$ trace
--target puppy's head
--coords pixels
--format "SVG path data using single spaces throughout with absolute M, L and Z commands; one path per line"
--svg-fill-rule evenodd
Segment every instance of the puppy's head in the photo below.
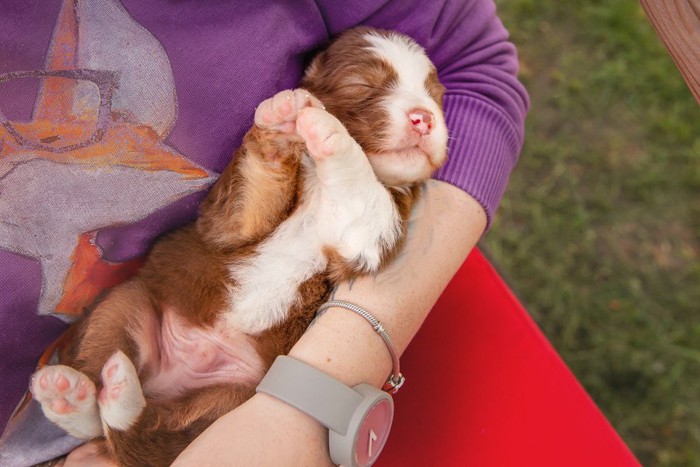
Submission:
M 446 159 L 447 131 L 442 111 L 443 86 L 439 83 L 436 70 L 421 47 L 408 37 L 397 33 L 359 27 L 343 34 L 313 60 L 301 84 L 322 101 L 328 111 L 344 124 L 353 138 L 361 145 L 368 157 L 378 178 L 387 185 L 402 185 L 427 179 Z

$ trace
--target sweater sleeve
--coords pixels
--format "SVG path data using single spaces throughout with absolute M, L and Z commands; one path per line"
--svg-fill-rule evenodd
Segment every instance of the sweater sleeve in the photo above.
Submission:
M 330 0 L 319 0 L 317 4 L 331 36 L 359 24 L 402 32 L 412 37 L 425 48 L 438 70 L 439 76 L 446 89 L 444 104 L 446 120 L 450 134 L 448 162 L 435 174 L 435 178 L 455 185 L 474 197 L 484 208 L 490 225 L 504 192 L 511 171 L 515 165 L 522 147 L 525 116 L 529 107 L 529 98 L 524 88 L 517 78 L 518 62 L 515 47 L 508 40 L 508 33 L 498 17 L 493 0 L 445 0 L 428 2 L 412 0 L 395 0 L 352 2 L 337 2 Z

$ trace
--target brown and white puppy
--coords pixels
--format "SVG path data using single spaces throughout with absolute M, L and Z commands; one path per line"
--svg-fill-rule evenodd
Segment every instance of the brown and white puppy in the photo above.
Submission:
M 276 356 L 287 353 L 303 332 L 335 282 L 378 271 L 399 247 L 419 185 L 446 159 L 447 132 L 441 110 L 443 89 L 427 56 L 414 41 L 395 33 L 360 28 L 345 33 L 313 60 L 302 82 L 303 89 L 281 92 L 257 107 L 254 126 L 204 202 L 197 222 L 173 233 L 156 244 L 141 271 L 134 278 L 110 291 L 79 326 L 74 348 L 63 365 L 44 367 L 33 376 L 32 391 L 47 417 L 73 435 L 85 439 L 105 437 L 104 453 L 123 465 L 168 465 L 208 425 L 249 398 Z

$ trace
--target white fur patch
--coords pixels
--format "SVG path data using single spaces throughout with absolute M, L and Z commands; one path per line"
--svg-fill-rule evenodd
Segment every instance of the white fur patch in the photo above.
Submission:
M 418 94 L 423 92 L 427 95 L 424 84 L 429 74 L 434 67 L 421 47 L 412 41 L 401 35 L 393 34 L 388 37 L 377 33 L 368 33 L 363 37 L 372 44 L 371 50 L 391 64 L 398 75 L 401 87 Z
M 397 179 L 411 180 L 413 174 L 432 171 L 444 161 L 448 133 L 442 112 L 438 104 L 430 95 L 426 86 L 426 80 L 434 68 L 428 57 L 420 46 L 404 36 L 396 35 L 387 36 L 369 32 L 364 38 L 373 45 L 369 49 L 390 64 L 398 75 L 398 84 L 384 100 L 384 106 L 390 117 L 389 140 L 384 143 L 389 147 L 403 149 L 416 145 L 415 135 L 411 132 L 408 114 L 414 109 L 424 109 L 433 114 L 433 127 L 430 135 L 423 137 L 419 144 L 420 148 L 430 155 L 432 167 L 421 167 L 420 158 L 403 157 L 401 164 L 394 161 L 386 166 L 387 171 L 392 167 Z M 373 159 L 373 164 L 378 173 L 383 173 L 385 168 L 380 160 L 376 165 Z
M 321 195 L 318 210 L 319 215 L 318 234 L 324 244 L 334 247 L 343 258 L 356 263 L 362 272 L 372 272 L 377 270 L 381 263 L 383 247 L 392 247 L 398 240 L 400 233 L 400 220 L 391 196 L 384 186 L 379 183 L 369 162 L 359 145 L 353 141 L 348 153 L 317 161 L 317 174 L 320 180 Z
M 313 160 L 310 156 L 303 159 L 304 191 L 300 205 L 291 216 L 282 223 L 274 233 L 259 246 L 255 255 L 244 262 L 230 266 L 230 275 L 237 285 L 230 290 L 230 311 L 225 318 L 231 325 L 250 333 L 258 333 L 284 320 L 290 307 L 298 300 L 298 287 L 314 275 L 324 271 L 327 266 L 324 247 L 332 247 L 348 261 L 356 263 L 362 272 L 373 272 L 380 266 L 382 250 L 393 247 L 400 235 L 400 220 L 391 196 L 383 185 L 377 180 L 366 156 L 337 119 L 324 111 L 313 111 L 310 124 L 317 130 L 311 133 L 320 139 L 309 146 L 315 146 L 320 142 L 337 140 L 339 152 Z M 339 135 L 341 139 L 325 137 L 331 133 Z
M 284 221 L 272 235 L 259 246 L 254 256 L 229 268 L 231 277 L 236 285 L 230 289 L 230 312 L 225 315 L 225 319 L 235 327 L 252 334 L 263 331 L 284 320 L 290 307 L 295 303 L 299 286 L 314 275 L 324 270 L 327 262 L 322 253 L 322 246 L 314 231 L 316 221 L 315 210 L 317 195 L 313 187 L 307 187 L 305 195 L 306 201 L 288 219 Z

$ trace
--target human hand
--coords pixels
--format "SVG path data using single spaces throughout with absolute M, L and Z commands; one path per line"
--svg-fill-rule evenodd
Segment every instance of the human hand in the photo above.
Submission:
M 67 457 L 56 464 L 56 467 L 115 467 L 118 465 L 102 455 L 100 451 L 100 443 L 95 441 L 91 441 L 73 450 Z

